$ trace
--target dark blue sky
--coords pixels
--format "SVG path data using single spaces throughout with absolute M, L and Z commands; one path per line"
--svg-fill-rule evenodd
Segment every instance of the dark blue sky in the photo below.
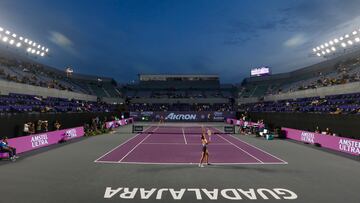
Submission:
M 114 77 L 118 82 L 127 82 L 136 79 L 138 73 L 219 73 L 223 82 L 239 82 L 245 77 L 249 76 L 250 68 L 263 65 L 267 65 L 273 68 L 273 73 L 288 71 L 318 62 L 320 58 L 308 56 L 314 46 L 360 27 L 359 12 L 360 2 L 356 0 L 335 0 L 319 1 L 297 0 L 233 0 L 167 0 L 146 0 L 142 1 L 132 0 L 125 1 L 115 0 L 63 0 L 59 1 L 39 0 L 0 0 L 0 25 L 16 33 L 25 35 L 49 47 L 52 56 L 40 61 L 60 69 L 70 64 L 76 72 Z

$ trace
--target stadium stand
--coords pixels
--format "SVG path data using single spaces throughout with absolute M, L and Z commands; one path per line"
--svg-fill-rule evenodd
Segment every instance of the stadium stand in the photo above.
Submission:
M 332 95 L 323 98 L 317 97 L 313 97 L 293 99 L 274 101 L 267 101 L 255 103 L 243 104 L 239 106 L 239 111 L 258 112 L 296 112 L 319 113 L 342 114 L 360 114 L 360 93 L 356 93 L 352 94 Z
M 109 112 L 114 110 L 114 105 L 108 104 L 102 102 L 98 102 L 78 100 L 70 100 L 62 98 L 58 98 L 50 97 L 44 98 L 40 96 L 19 94 L 10 93 L 9 95 L 0 95 L 0 112 L 9 113 L 22 113 L 39 112 L 43 113 L 54 112 Z
M 64 71 L 41 64 L 31 60 L 25 56 L 15 53 L 1 47 L 2 52 L 0 54 L 0 80 L 8 81 L 25 84 L 42 87 L 53 89 L 63 90 L 85 94 L 95 95 L 98 97 L 121 97 L 120 93 L 117 89 L 117 83 L 111 78 L 93 76 L 73 73 L 70 77 Z
M 269 95 L 274 95 L 297 91 L 302 90 L 313 89 L 351 83 L 360 81 L 360 59 L 357 53 L 347 55 L 341 56 L 337 58 L 325 61 L 314 65 L 290 72 L 277 74 L 268 76 L 247 78 L 242 83 L 242 90 L 239 94 L 239 98 L 262 97 Z

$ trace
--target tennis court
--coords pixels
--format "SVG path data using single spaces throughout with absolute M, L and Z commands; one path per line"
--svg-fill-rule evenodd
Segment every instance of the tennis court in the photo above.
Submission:
M 201 151 L 201 144 L 200 140 L 201 126 L 171 125 L 154 125 L 152 126 L 147 126 L 146 129 L 139 133 L 134 137 L 130 139 L 106 153 L 96 160 L 97 163 L 121 163 L 144 164 L 198 164 Z M 213 164 L 287 164 L 287 162 L 261 149 L 247 143 L 227 133 L 225 133 L 216 127 L 211 125 L 205 127 L 213 132 L 211 139 L 209 148 L 210 156 L 210 162 Z M 144 126 L 137 126 L 144 130 Z
M 3 202 L 145 202 L 151 203 L 186 202 L 256 202 L 266 202 L 270 203 L 283 202 L 301 203 L 306 202 L 320 202 L 335 203 L 344 201 L 357 202 L 360 193 L 350 188 L 357 188 L 360 180 L 358 176 L 359 161 L 347 158 L 337 153 L 332 153 L 314 146 L 281 139 L 267 140 L 255 136 L 226 133 L 224 123 L 168 123 L 158 128 L 158 123 L 134 123 L 144 128 L 138 133 L 133 133 L 130 125 L 116 129 L 113 133 L 99 136 L 87 137 L 25 154 L 16 162 L 0 161 L 0 170 L 3 183 L 13 183 L 0 185 Z M 200 125 L 204 125 L 214 131 L 209 148 L 211 165 L 201 168 L 197 166 L 201 152 Z

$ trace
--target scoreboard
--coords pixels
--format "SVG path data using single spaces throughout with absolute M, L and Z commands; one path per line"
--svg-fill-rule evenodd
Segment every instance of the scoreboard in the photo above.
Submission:
M 251 77 L 262 76 L 266 75 L 270 75 L 271 74 L 270 67 L 264 66 L 262 67 L 260 67 L 251 69 Z

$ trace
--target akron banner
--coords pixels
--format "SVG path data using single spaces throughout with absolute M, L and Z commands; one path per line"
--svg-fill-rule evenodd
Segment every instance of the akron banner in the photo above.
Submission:
M 228 111 L 224 112 L 216 111 L 203 111 L 199 112 L 187 111 L 175 111 L 161 112 L 145 111 L 143 112 L 130 112 L 130 117 L 134 118 L 135 121 L 157 121 L 161 119 L 159 118 L 162 118 L 166 121 L 210 121 L 208 122 L 215 121 L 223 121 L 227 119 L 228 118 L 235 118 L 236 114 L 234 111 Z

